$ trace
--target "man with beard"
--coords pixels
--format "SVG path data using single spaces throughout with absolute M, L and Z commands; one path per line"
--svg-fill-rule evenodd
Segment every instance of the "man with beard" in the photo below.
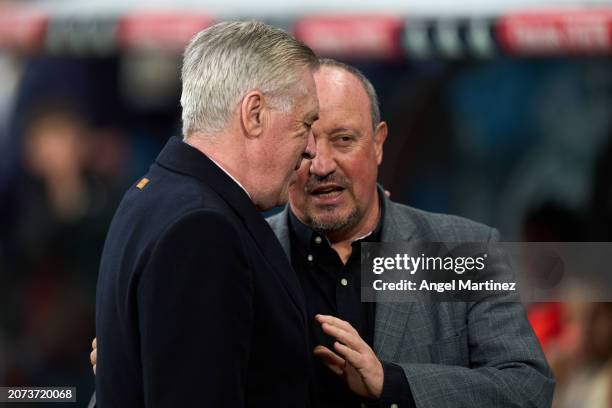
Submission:
M 321 116 L 313 125 L 317 152 L 314 160 L 302 162 L 296 182 L 289 189 L 289 207 L 268 220 L 290 260 L 302 286 L 306 300 L 310 342 L 316 357 L 314 382 L 315 406 L 324 408 L 369 406 L 392 407 L 493 407 L 516 406 L 550 407 L 555 382 L 519 302 L 387 303 L 361 303 L 360 246 L 362 242 L 436 241 L 493 242 L 499 238 L 496 230 L 463 218 L 421 211 L 389 200 L 376 182 L 388 130 L 386 122 L 381 122 L 376 93 L 370 82 L 357 69 L 335 61 L 324 59 L 315 75 Z M 93 350 L 92 363 L 97 355 Z
M 424 212 L 389 200 L 376 182 L 388 125 L 381 121 L 376 94 L 370 82 L 355 68 L 330 60 L 322 60 L 315 77 L 320 106 L 320 119 L 313 124 L 317 153 L 316 158 L 303 163 L 289 191 L 289 208 L 268 220 L 290 258 L 305 293 L 310 327 L 309 334 L 318 362 L 315 368 L 315 400 L 318 407 L 358 406 L 373 400 L 384 407 L 472 407 L 531 406 L 546 407 L 551 405 L 554 383 L 545 358 L 518 302 L 368 303 L 360 301 L 361 280 L 360 242 L 432 241 L 488 242 L 497 240 L 499 234 L 493 229 L 459 217 Z

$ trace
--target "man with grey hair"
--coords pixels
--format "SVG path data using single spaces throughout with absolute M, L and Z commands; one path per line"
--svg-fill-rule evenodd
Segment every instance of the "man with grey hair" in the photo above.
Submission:
M 459 217 L 425 212 L 391 201 L 375 182 L 388 130 L 385 122 L 381 121 L 376 93 L 370 82 L 356 68 L 325 58 L 314 77 L 320 102 L 320 118 L 313 126 L 317 150 L 316 157 L 303 163 L 289 191 L 289 205 L 284 211 L 268 220 L 291 262 L 305 296 L 309 337 L 314 359 L 313 405 L 319 408 L 329 408 L 369 406 L 405 408 L 472 407 L 550 407 L 555 381 L 516 296 L 509 296 L 494 302 L 437 302 L 375 303 L 361 302 L 361 277 L 360 244 L 367 242 L 435 241 L 494 242 L 499 235 L 494 229 Z M 97 353 L 94 343 L 91 359 L 95 373 Z M 504 262 L 492 262 L 492 269 L 504 268 Z
M 125 194 L 110 227 L 102 256 L 97 291 L 96 329 L 100 354 L 97 364 L 96 391 L 99 407 L 187 407 L 191 406 L 230 407 L 309 407 L 310 349 L 307 340 L 307 325 L 303 295 L 297 278 L 272 231 L 259 212 L 286 202 L 287 186 L 303 158 L 314 157 L 314 140 L 311 128 L 319 113 L 313 73 L 318 67 L 318 60 L 310 49 L 281 30 L 256 22 L 230 22 L 214 25 L 198 33 L 186 48 L 182 71 L 183 140 L 171 138 L 147 173 Z

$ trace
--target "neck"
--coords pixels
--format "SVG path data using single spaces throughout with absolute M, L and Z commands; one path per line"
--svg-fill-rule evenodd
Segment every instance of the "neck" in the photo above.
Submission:
M 247 156 L 243 151 L 244 146 L 233 142 L 230 134 L 215 134 L 211 135 L 195 134 L 187 138 L 185 142 L 203 153 L 228 173 L 245 189 L 253 201 L 255 201 L 250 181 L 248 176 L 249 172 L 248 160 L 243 159 Z

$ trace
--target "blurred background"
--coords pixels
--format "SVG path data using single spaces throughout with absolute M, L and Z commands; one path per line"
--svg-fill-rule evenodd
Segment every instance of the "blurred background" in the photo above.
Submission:
M 323 56 L 333 57 L 357 66 L 370 78 L 379 93 L 382 115 L 391 127 L 379 178 L 394 200 L 427 210 L 462 215 L 499 228 L 505 241 L 612 241 L 612 1 L 446 0 L 390 0 L 366 1 L 312 0 L 303 4 L 277 0 L 263 0 L 256 5 L 244 0 L 226 0 L 212 4 L 194 0 L 152 1 L 86 0 L 0 1 L 0 386 L 77 386 L 78 406 L 85 406 L 94 387 L 89 359 L 90 343 L 94 335 L 95 288 L 99 258 L 109 221 L 125 189 L 142 175 L 170 135 L 180 135 L 180 57 L 187 40 L 198 30 L 223 19 L 257 18 L 290 31 Z M 555 407 L 612 407 L 612 304 L 575 302 L 528 305 L 529 317 L 557 377 Z

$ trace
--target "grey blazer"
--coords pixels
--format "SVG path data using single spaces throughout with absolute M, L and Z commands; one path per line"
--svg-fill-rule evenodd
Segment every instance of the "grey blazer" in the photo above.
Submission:
M 551 407 L 555 382 L 538 342 L 528 322 L 522 305 L 518 302 L 503 302 L 377 303 L 374 333 L 374 351 L 381 360 L 397 364 L 403 368 L 417 407 L 421 408 L 470 407 Z M 413 240 L 447 242 L 485 242 L 498 240 L 500 234 L 494 229 L 460 217 L 430 213 L 399 204 L 385 198 L 385 216 L 381 239 L 384 243 Z M 290 244 L 288 224 L 288 208 L 268 220 L 284 249 L 290 257 Z

